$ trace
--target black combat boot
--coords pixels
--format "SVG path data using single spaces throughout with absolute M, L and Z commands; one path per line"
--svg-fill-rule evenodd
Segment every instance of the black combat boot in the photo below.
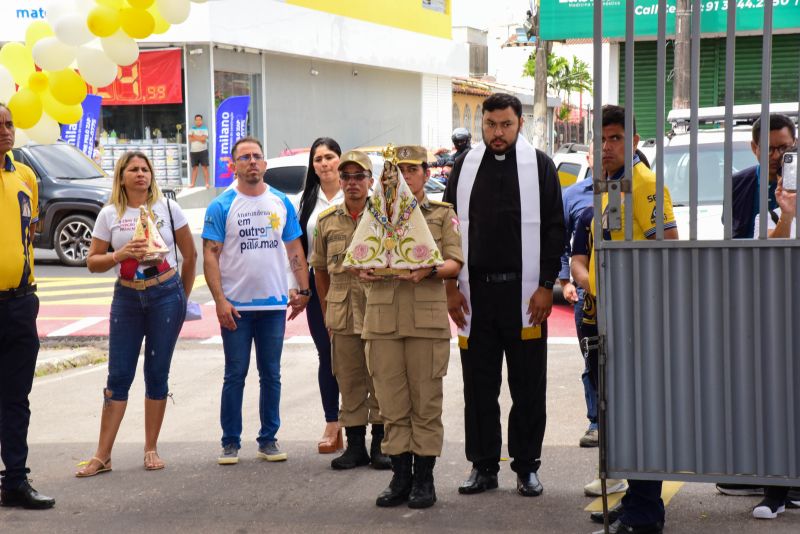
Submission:
M 381 452 L 381 443 L 384 437 L 384 424 L 373 424 L 371 431 L 372 437 L 370 451 L 371 467 L 378 470 L 385 470 L 393 468 L 389 457 Z
M 433 473 L 436 457 L 434 456 L 422 456 L 414 455 L 413 476 L 412 488 L 408 502 L 408 508 L 427 508 L 433 506 L 437 499 L 435 493 Z
M 345 427 L 345 431 L 347 438 L 347 445 L 344 453 L 331 461 L 331 468 L 338 470 L 344 470 L 366 465 L 370 463 L 370 458 L 367 452 L 365 444 L 366 425 L 360 426 Z
M 412 485 L 412 454 L 407 452 L 406 453 L 391 456 L 391 467 L 393 472 L 393 476 L 388 487 L 379 495 L 376 501 L 376 505 L 380 507 L 391 507 L 400 505 L 408 500 Z

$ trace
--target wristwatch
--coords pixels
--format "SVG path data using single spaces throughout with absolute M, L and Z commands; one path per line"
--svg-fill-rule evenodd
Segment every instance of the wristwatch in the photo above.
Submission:
M 438 271 L 438 270 L 437 266 L 433 266 L 430 272 L 426 277 L 427 278 L 433 278 L 437 275 Z
M 307 288 L 308 289 L 298 289 L 297 292 L 298 294 L 303 296 L 310 297 L 311 295 L 311 290 Z
M 547 280 L 541 280 L 540 278 L 539 285 L 539 286 L 544 288 L 552 290 L 554 287 L 554 282 Z

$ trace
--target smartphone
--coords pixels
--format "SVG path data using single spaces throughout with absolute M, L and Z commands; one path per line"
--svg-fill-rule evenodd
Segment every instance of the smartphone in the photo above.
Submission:
M 797 191 L 797 184 L 798 172 L 797 167 L 798 153 L 796 152 L 788 152 L 784 154 L 783 159 L 782 176 L 783 180 L 782 185 L 784 190 L 791 191 Z

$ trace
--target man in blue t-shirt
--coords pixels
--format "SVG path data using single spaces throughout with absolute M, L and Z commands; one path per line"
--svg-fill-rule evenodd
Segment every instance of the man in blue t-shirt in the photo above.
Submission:
M 257 457 L 271 461 L 286 461 L 287 455 L 279 449 L 276 438 L 280 424 L 279 409 L 281 388 L 280 364 L 285 328 L 285 315 L 288 304 L 292 307 L 291 320 L 304 310 L 310 295 L 307 264 L 300 239 L 302 232 L 293 206 L 285 195 L 267 185 L 263 180 L 266 164 L 261 143 L 256 138 L 246 137 L 235 143 L 232 153 L 238 183 L 211 202 L 206 212 L 202 236 L 204 243 L 204 271 L 207 284 L 215 301 L 225 355 L 225 372 L 221 403 L 222 451 L 217 463 L 225 465 L 238 463 L 238 451 L 241 445 L 242 418 L 241 413 L 244 382 L 249 367 L 251 347 L 254 341 L 260 381 L 260 431 L 257 439 L 259 446 Z M 287 257 L 292 272 L 300 288 L 289 293 L 286 266 Z

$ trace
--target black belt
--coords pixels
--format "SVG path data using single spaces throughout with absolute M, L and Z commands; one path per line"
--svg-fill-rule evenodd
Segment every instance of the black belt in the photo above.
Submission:
M 10 289 L 6 290 L 0 290 L 0 300 L 5 300 L 24 297 L 35 293 L 38 287 L 34 284 L 35 285 L 28 285 Z
M 502 273 L 488 273 L 474 272 L 470 271 L 469 275 L 470 281 L 478 281 L 486 283 L 494 283 L 513 282 L 522 280 L 522 274 L 518 272 Z

